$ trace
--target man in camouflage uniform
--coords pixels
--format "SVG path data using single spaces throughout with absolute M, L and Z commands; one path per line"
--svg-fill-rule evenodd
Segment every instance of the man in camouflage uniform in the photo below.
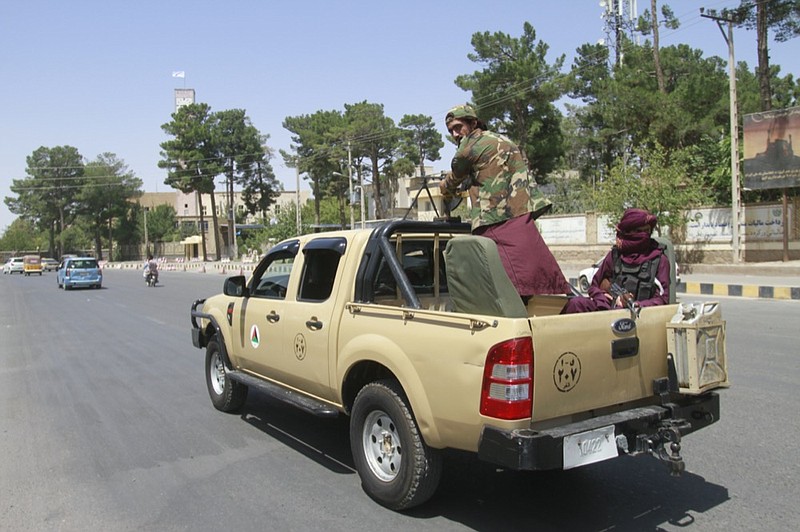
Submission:
M 544 213 L 551 205 L 532 184 L 525 160 L 519 148 L 506 137 L 487 130 L 485 124 L 477 118 L 475 110 L 470 105 L 459 105 L 449 111 L 445 119 L 447 128 L 459 146 L 451 163 L 452 171 L 440 184 L 440 189 L 445 198 L 453 196 L 462 183 L 472 187 L 473 204 L 471 213 L 473 234 L 485 236 L 495 241 L 506 271 L 524 301 L 534 294 L 563 294 L 571 292 L 570 286 L 535 225 L 535 218 Z

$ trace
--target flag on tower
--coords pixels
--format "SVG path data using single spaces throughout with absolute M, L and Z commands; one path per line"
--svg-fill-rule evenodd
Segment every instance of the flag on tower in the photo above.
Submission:
M 172 77 L 177 78 L 185 78 L 185 71 L 173 71 L 172 73 Z

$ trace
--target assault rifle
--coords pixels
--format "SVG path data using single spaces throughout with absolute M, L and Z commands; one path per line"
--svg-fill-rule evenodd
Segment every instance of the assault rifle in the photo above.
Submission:
M 631 314 L 631 319 L 635 320 L 639 315 L 640 308 L 637 304 L 632 294 L 616 283 L 612 283 L 609 291 L 615 298 L 619 298 L 629 310 Z

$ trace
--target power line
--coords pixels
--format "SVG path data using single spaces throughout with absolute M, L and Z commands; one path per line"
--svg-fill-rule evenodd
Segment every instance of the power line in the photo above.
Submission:
M 480 107 L 491 107 L 519 97 L 535 89 L 535 84 L 543 80 L 538 76 L 533 78 L 523 79 L 496 93 L 479 99 L 475 103 Z M 309 161 L 321 160 L 332 156 L 335 149 L 345 149 L 345 143 L 349 140 L 356 145 L 363 145 L 367 143 L 380 141 L 396 134 L 396 131 L 380 131 L 365 134 L 340 141 L 332 143 L 326 148 L 310 156 L 302 159 Z M 700 15 L 693 10 L 676 17 L 680 22 L 679 28 L 663 35 L 664 40 L 669 38 L 700 22 Z M 85 168 L 85 166 L 41 166 L 37 167 L 30 167 L 29 170 L 71 170 Z M 574 74 L 580 74 L 580 68 L 564 73 L 559 73 L 553 78 L 554 82 L 561 81 Z M 193 163 L 227 160 L 231 157 L 218 156 L 192 160 Z M 725 0 L 708 3 L 714 8 L 728 4 Z M 256 153 L 238 155 L 237 157 L 256 157 L 264 154 Z M 599 58 L 599 51 L 597 55 L 583 56 L 588 60 Z M 287 167 L 286 163 L 278 161 L 278 166 Z M 39 179 L 67 179 L 69 178 L 41 178 Z M 437 112 L 437 116 L 446 112 L 445 110 Z M 85 179 L 85 177 L 76 177 L 73 179 Z M 731 6 L 732 10 L 739 6 Z M 97 180 L 104 176 L 96 176 Z M 204 175 L 200 177 L 209 177 Z

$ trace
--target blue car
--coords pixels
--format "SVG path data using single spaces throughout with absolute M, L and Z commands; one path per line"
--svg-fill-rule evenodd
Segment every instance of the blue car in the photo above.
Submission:
M 92 257 L 70 257 L 63 260 L 57 272 L 57 283 L 59 288 L 63 287 L 66 291 L 75 287 L 84 287 L 101 288 L 102 284 L 102 270 L 99 266 L 96 259 Z

